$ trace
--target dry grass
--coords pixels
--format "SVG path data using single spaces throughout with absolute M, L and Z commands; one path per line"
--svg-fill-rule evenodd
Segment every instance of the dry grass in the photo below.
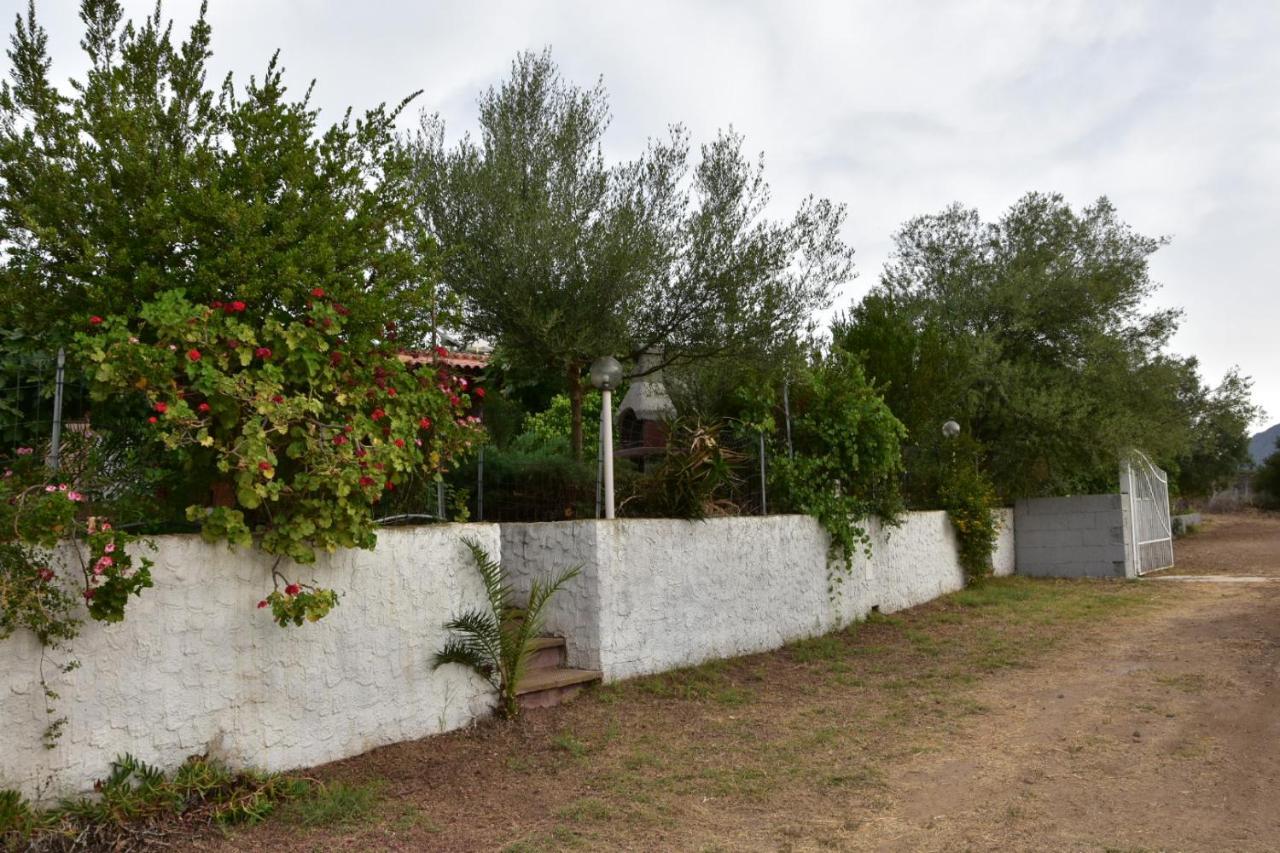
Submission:
M 776 652 L 725 661 L 595 689 L 570 705 L 530 715 L 516 726 L 493 722 L 465 732 L 389 747 L 317 771 L 353 786 L 375 785 L 382 799 L 357 822 L 312 829 L 276 821 L 221 841 L 227 849 L 503 849 L 512 851 L 617 848 L 717 849 L 714 844 L 791 849 L 822 847 L 874 817 L 892 795 L 885 785 L 886 767 L 906 757 L 941 749 L 958 727 L 977 724 L 990 708 L 974 698 L 985 677 L 1005 670 L 1029 667 L 1063 644 L 1180 594 L 1172 585 L 998 579 L 904 613 L 875 618 L 837 633 L 798 642 Z

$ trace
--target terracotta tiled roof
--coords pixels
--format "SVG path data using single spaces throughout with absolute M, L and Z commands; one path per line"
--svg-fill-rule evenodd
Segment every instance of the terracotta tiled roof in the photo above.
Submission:
M 440 364 L 460 370 L 481 370 L 488 366 L 490 359 L 489 354 L 454 351 L 448 351 L 442 356 L 431 350 L 404 350 L 399 353 L 400 360 L 406 364 L 415 366 Z

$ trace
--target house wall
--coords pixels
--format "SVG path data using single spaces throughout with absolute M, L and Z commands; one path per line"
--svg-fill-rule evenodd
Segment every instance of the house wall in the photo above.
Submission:
M 88 621 L 66 655 L 52 652 L 44 668 L 59 695 L 54 708 L 69 719 L 54 749 L 44 750 L 40 739 L 49 718 L 39 684 L 40 645 L 23 631 L 4 641 L 0 671 L 0 786 L 53 797 L 84 791 L 105 774 L 112 759 L 124 752 L 171 770 L 190 755 L 208 751 L 234 765 L 281 771 L 356 755 L 374 747 L 461 727 L 492 706 L 493 692 L 487 682 L 455 665 L 433 670 L 430 662 L 445 640 L 444 622 L 462 608 L 484 606 L 484 590 L 459 537 L 474 536 L 493 554 L 499 553 L 498 526 L 474 524 L 382 530 L 376 550 L 323 555 L 315 565 L 285 569 L 287 575 L 339 590 L 340 605 L 318 623 L 280 629 L 256 603 L 270 588 L 270 559 L 258 553 L 208 544 L 196 536 L 157 536 L 153 587 L 130 602 L 125 620 L 112 626 Z M 61 676 L 51 664 L 68 656 L 80 661 L 80 668 Z
M 1127 506 L 1121 494 L 1030 499 L 1017 501 L 1014 524 L 1017 532 L 1016 561 L 1019 574 L 1046 577 L 1137 577 L 1128 541 Z
M 873 520 L 868 528 L 873 540 L 870 555 L 856 554 L 852 573 L 827 563 L 829 537 L 816 521 L 806 516 L 739 517 L 693 521 L 641 519 L 503 525 L 503 567 L 518 589 L 527 589 L 531 577 L 552 574 L 572 564 L 582 565 L 582 575 L 574 590 L 553 601 L 547 613 L 547 629 L 568 637 L 570 665 L 602 670 L 607 681 L 678 668 L 710 659 L 770 650 L 796 639 L 818 635 L 862 618 L 874 607 L 885 613 L 919 604 L 964 586 L 954 532 L 945 512 L 907 513 L 898 527 L 885 528 Z M 994 556 L 997 574 L 1011 574 L 1015 549 L 1011 513 L 1002 510 L 999 545 Z

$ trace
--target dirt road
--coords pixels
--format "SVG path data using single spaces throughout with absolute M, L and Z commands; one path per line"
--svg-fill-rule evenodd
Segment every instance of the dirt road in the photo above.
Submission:
M 879 838 L 865 839 L 865 846 L 903 849 L 1150 850 L 1280 850 L 1280 581 L 1254 584 L 1187 583 L 1183 600 L 1110 636 L 1023 672 L 985 684 L 980 695 L 998 710 L 961 740 L 895 770 L 889 777 L 895 804 L 879 818 Z M 1177 574 L 1280 576 L 1280 518 L 1239 516 L 1210 519 L 1204 530 L 1176 544 Z

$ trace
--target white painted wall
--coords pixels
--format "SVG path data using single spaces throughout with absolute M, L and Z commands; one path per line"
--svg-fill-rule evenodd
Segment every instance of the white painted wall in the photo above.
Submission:
M 459 537 L 473 536 L 495 555 L 499 546 L 498 526 L 475 524 L 392 529 L 380 532 L 376 551 L 343 551 L 297 570 L 297 577 L 340 590 L 340 605 L 321 622 L 282 629 L 254 605 L 270 588 L 270 559 L 256 552 L 206 544 L 196 536 L 158 536 L 154 587 L 130 602 L 125 621 L 114 625 L 86 622 L 71 651 L 82 667 L 64 676 L 45 666 L 60 697 L 55 708 L 70 719 L 54 750 L 44 750 L 40 739 L 48 718 L 39 684 L 40 646 L 30 635 L 16 634 L 0 646 L 0 787 L 16 787 L 29 795 L 60 796 L 85 790 L 106 773 L 113 757 L 126 752 L 164 768 L 176 767 L 186 756 L 208 751 L 235 765 L 279 771 L 339 759 L 382 745 L 458 728 L 487 712 L 494 699 L 488 683 L 455 665 L 432 671 L 431 658 L 445 641 L 444 622 L 461 609 L 484 604 L 483 588 Z
M 483 588 L 460 539 L 474 536 L 504 567 L 517 589 L 526 590 L 531 577 L 581 563 L 584 572 L 550 603 L 547 628 L 567 637 L 570 665 L 603 670 L 608 681 L 769 649 L 862 619 L 876 605 L 885 613 L 919 604 L 963 586 L 952 527 L 944 512 L 908 513 L 900 526 L 883 530 L 873 521 L 872 557 L 860 555 L 834 596 L 828 593 L 827 534 L 808 516 L 725 518 L 702 521 L 632 520 L 405 528 L 382 531 L 376 551 L 340 551 L 295 575 L 342 592 L 341 605 L 319 623 L 281 630 L 255 604 L 270 588 L 269 557 L 205 543 L 195 536 L 158 536 L 154 587 L 130 603 L 125 621 L 112 626 L 87 621 L 71 652 L 82 666 L 65 676 L 45 665 L 68 723 L 54 750 L 44 750 L 40 739 L 48 718 L 39 684 L 40 646 L 21 633 L 0 644 L 0 785 L 49 798 L 86 791 L 123 752 L 170 770 L 191 754 L 209 752 L 235 766 L 280 770 L 308 766 L 466 725 L 493 707 L 489 684 L 457 665 L 433 671 L 430 660 L 446 639 L 443 623 L 464 609 L 484 606 Z M 1014 548 L 1011 512 L 994 556 L 998 574 L 1011 573 Z
M 503 566 L 518 588 L 527 588 L 529 579 L 579 562 L 584 574 L 547 612 L 547 628 L 568 638 L 571 665 L 601 669 L 608 681 L 695 664 L 705 660 L 773 649 L 793 640 L 833 630 L 865 616 L 874 607 L 890 612 L 920 604 L 964 586 L 954 532 L 945 512 L 907 513 L 898 527 L 884 528 L 873 519 L 871 556 L 857 555 L 852 573 L 827 570 L 828 535 L 811 517 L 797 516 L 722 518 L 698 522 L 656 519 L 502 525 Z M 1001 510 L 1002 528 L 994 559 L 998 574 L 1011 574 L 1014 548 L 1011 514 Z M 831 577 L 845 577 L 830 594 Z

